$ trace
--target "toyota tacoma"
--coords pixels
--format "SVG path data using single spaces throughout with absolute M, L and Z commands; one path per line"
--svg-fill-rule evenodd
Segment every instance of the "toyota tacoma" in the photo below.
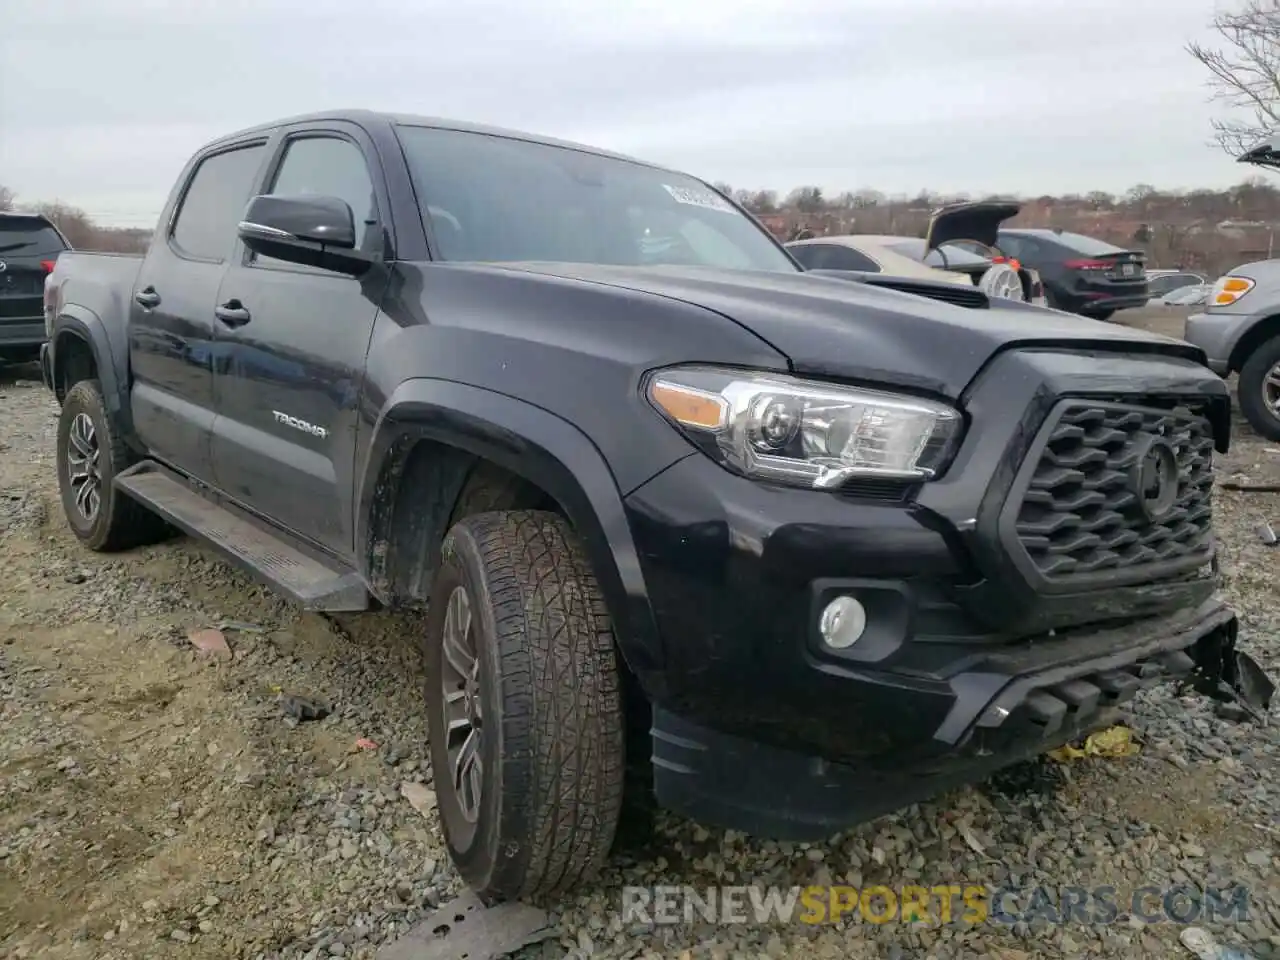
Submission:
M 806 271 L 751 217 L 704 181 L 587 147 L 455 122 L 340 111 L 281 121 L 230 135 L 201 149 L 180 173 L 145 257 L 63 253 L 46 286 L 45 382 L 61 402 L 56 467 L 67 523 L 89 549 L 115 551 L 186 530 L 311 611 L 350 611 L 423 604 L 430 752 L 444 838 L 462 877 L 487 901 L 557 894 L 599 866 L 612 846 L 627 786 L 686 816 L 768 837 L 813 840 L 1063 744 L 1109 722 L 1118 706 L 1148 684 L 1185 682 L 1261 717 L 1272 683 L 1237 646 L 1237 618 L 1218 596 L 1212 504 L 1214 450 L 1226 451 L 1231 409 L 1226 388 L 1192 345 L 925 281 L 870 275 L 859 281 Z

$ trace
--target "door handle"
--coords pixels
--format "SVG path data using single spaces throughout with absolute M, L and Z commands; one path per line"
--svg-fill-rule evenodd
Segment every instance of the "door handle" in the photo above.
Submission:
M 161 297 L 153 286 L 149 286 L 136 293 L 134 298 L 136 303 L 145 309 L 151 309 L 159 305 L 161 301 Z
M 242 326 L 250 321 L 251 315 L 248 309 L 237 299 L 233 298 L 215 308 L 215 316 L 226 325 L 232 328 Z

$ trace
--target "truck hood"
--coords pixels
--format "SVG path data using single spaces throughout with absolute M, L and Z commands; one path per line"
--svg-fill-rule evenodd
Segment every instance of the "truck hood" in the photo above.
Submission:
M 999 225 L 1018 214 L 1021 205 L 1013 201 L 979 201 L 953 204 L 937 210 L 932 217 L 926 237 L 926 250 L 931 250 L 946 243 L 961 240 L 972 240 L 992 248 L 997 247 Z
M 957 399 L 981 369 L 996 354 L 1014 345 L 1157 353 L 1203 362 L 1202 351 L 1181 341 L 1011 301 L 985 308 L 966 308 L 899 291 L 803 273 L 781 273 L 682 267 L 633 267 L 559 263 L 501 264 L 506 269 L 616 287 L 703 307 L 733 321 L 784 354 L 797 374 L 898 385 Z

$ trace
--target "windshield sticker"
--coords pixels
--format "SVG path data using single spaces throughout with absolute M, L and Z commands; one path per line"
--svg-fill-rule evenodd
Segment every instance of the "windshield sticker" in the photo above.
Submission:
M 706 208 L 723 212 L 732 213 L 736 212 L 733 207 L 720 196 L 708 190 L 685 187 L 680 187 L 663 184 L 664 189 L 678 203 Z

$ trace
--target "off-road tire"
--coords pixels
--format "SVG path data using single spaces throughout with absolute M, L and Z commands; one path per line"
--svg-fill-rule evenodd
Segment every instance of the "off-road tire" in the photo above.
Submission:
M 1280 335 L 1262 343 L 1254 349 L 1240 370 L 1237 387 L 1239 406 L 1250 426 L 1263 437 L 1271 441 L 1280 441 L 1280 419 L 1268 407 L 1264 400 L 1264 382 L 1268 372 L 1280 362 Z
M 115 476 L 138 460 L 119 436 L 106 412 L 100 385 L 96 380 L 84 380 L 75 384 L 65 396 L 58 422 L 56 441 L 58 481 L 62 505 L 71 531 L 89 548 L 98 552 L 111 552 L 156 542 L 172 535 L 173 529 L 161 518 L 115 488 L 113 483 Z M 75 495 L 70 482 L 67 457 L 72 423 L 83 412 L 92 422 L 99 452 L 100 503 L 92 522 L 80 515 L 75 505 Z
M 614 839 L 623 797 L 625 758 L 624 709 L 612 627 L 603 597 L 575 534 L 564 519 L 551 512 L 520 510 L 470 515 L 451 528 L 442 545 L 442 561 L 430 593 L 425 637 L 427 670 L 426 694 L 434 778 L 446 846 L 462 878 L 485 904 L 517 899 L 543 901 L 560 895 L 602 867 Z M 448 601 L 460 584 L 469 595 L 474 646 L 479 663 L 483 773 L 478 815 L 472 827 L 463 818 L 447 749 L 443 638 Z

